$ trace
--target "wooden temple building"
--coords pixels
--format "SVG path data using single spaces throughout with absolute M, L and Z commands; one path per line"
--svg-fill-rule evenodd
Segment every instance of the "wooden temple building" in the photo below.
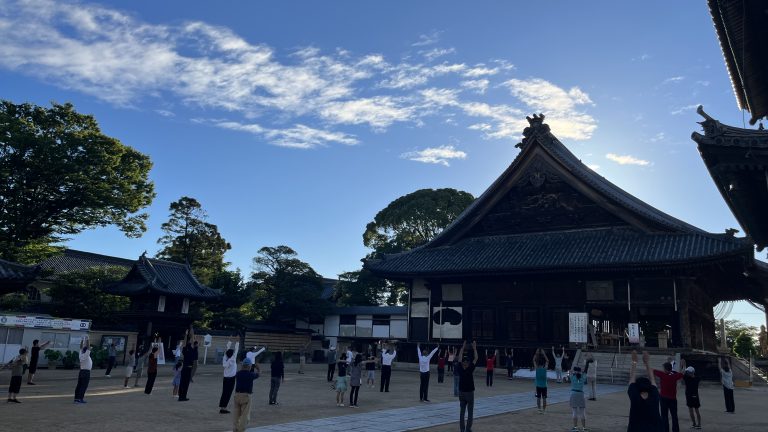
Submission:
M 584 165 L 551 133 L 542 116 L 533 116 L 524 131 L 519 154 L 501 176 L 441 234 L 421 247 L 400 254 L 386 255 L 365 262 L 364 266 L 379 276 L 408 283 L 409 291 L 408 337 L 413 341 L 444 341 L 451 344 L 462 339 L 474 339 L 485 345 L 527 347 L 569 343 L 569 312 L 587 312 L 603 344 L 610 344 L 622 339 L 628 323 L 639 323 L 648 346 L 657 345 L 657 335 L 667 332 L 671 347 L 716 350 L 713 308 L 720 301 L 764 296 L 766 284 L 751 275 L 761 272 L 751 240 L 728 233 L 709 233 L 658 210 L 616 186 Z
M 0 295 L 2 295 L 25 290 L 27 286 L 33 282 L 39 273 L 39 267 L 24 265 L 0 259 Z
M 170 349 L 172 344 L 183 338 L 186 330 L 195 319 L 190 308 L 192 301 L 215 301 L 220 295 L 219 291 L 202 285 L 195 277 L 188 265 L 162 260 L 148 258 L 143 254 L 133 265 L 123 280 L 104 288 L 104 291 L 111 294 L 130 297 L 131 303 L 129 310 L 120 313 L 121 318 L 126 322 L 134 324 L 139 332 L 139 340 L 160 338 Z

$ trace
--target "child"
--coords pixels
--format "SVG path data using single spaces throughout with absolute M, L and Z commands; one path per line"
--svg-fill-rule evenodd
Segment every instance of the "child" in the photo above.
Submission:
M 365 367 L 367 374 L 367 378 L 366 383 L 370 388 L 374 388 L 375 382 L 376 357 L 370 356 L 365 363 Z
M 336 379 L 336 403 L 338 407 L 344 407 L 344 399 L 348 384 L 347 370 L 348 368 L 347 357 L 347 353 L 342 353 L 339 360 L 337 364 L 338 371 Z
M 493 379 L 495 363 L 497 354 L 498 354 L 498 350 L 495 350 L 492 356 L 488 357 L 488 351 L 486 348 L 485 352 L 486 358 L 486 386 L 492 387 L 493 383 Z
M 173 389 L 173 397 L 178 399 L 178 393 L 180 382 L 183 363 L 181 360 L 178 360 L 174 366 L 173 370 L 174 374 L 172 381 Z
M 572 431 L 574 432 L 578 431 L 578 420 L 581 419 L 582 427 L 582 431 L 587 431 L 586 424 L 586 404 L 583 389 L 584 385 L 587 380 L 585 376 L 581 372 L 581 367 L 574 366 L 572 371 L 570 405 L 572 412 L 573 426 Z
M 128 382 L 130 378 L 133 374 L 136 363 L 135 351 L 133 349 L 128 352 L 128 362 L 125 368 L 124 388 L 128 388 Z
M 697 429 L 701 429 L 701 416 L 699 411 L 700 407 L 700 402 L 698 390 L 700 379 L 699 377 L 695 375 L 695 369 L 690 366 L 685 369 L 685 361 L 681 360 L 682 366 L 685 372 L 683 379 L 685 384 L 685 390 L 686 404 L 689 410 L 689 414 L 693 424 L 692 428 Z
M 440 350 L 438 354 L 437 368 L 438 376 L 438 383 L 443 383 L 444 381 L 445 371 L 446 357 L 445 352 L 444 350 Z
M 513 379 L 514 372 L 513 367 L 514 367 L 513 358 L 513 348 L 509 348 L 511 349 L 505 350 L 507 377 L 509 380 Z
M 536 395 L 538 412 L 542 414 L 545 412 L 547 404 L 547 379 L 548 359 L 542 348 L 538 348 L 533 358 L 533 364 L 535 368 L 535 377 Z
M 349 399 L 350 407 L 357 408 L 358 406 L 358 400 L 359 390 L 361 386 L 362 366 L 362 354 L 356 354 L 355 358 L 350 366 L 349 371 L 349 377 L 351 390 L 350 391 L 350 397 Z
M 7 366 L 11 368 L 11 379 L 9 387 L 8 399 L 7 403 L 22 403 L 17 400 L 17 396 L 20 391 L 24 370 L 24 366 L 27 361 L 27 350 L 22 347 L 19 351 L 19 355 L 9 362 Z

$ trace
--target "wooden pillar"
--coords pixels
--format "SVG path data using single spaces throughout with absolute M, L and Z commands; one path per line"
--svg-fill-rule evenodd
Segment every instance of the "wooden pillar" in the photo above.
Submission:
M 690 288 L 689 281 L 685 279 L 676 279 L 677 295 L 676 294 L 678 320 L 680 340 L 676 342 L 682 347 L 689 348 L 693 346 L 693 342 L 691 325 L 690 304 Z

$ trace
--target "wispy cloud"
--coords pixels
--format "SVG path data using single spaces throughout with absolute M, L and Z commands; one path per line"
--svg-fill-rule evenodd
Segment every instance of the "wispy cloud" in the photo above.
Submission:
M 431 47 L 441 39 L 438 30 L 420 36 L 413 46 L 424 47 L 419 55 L 400 61 L 389 61 L 380 53 L 354 54 L 340 47 L 328 53 L 312 45 L 284 53 L 263 43 L 247 40 L 228 28 L 197 21 L 162 24 L 146 23 L 130 13 L 100 5 L 49 0 L 0 0 L 3 5 L 0 23 L 0 69 L 38 78 L 47 83 L 83 93 L 118 106 L 145 107 L 163 117 L 182 116 L 182 107 L 196 115 L 219 118 L 204 124 L 255 135 L 274 145 L 297 148 L 314 148 L 332 144 L 353 145 L 359 140 L 345 129 L 361 125 L 380 133 L 400 123 L 418 127 L 434 116 L 441 123 L 450 117 L 451 123 L 477 131 L 485 138 L 517 138 L 526 125 L 525 116 L 533 111 L 544 112 L 554 132 L 564 138 L 588 139 L 596 127 L 596 120 L 584 110 L 593 104 L 588 95 L 577 87 L 566 89 L 540 78 L 510 79 L 516 67 L 505 59 L 490 59 L 483 63 L 439 60 L 455 52 L 453 48 Z M 508 89 L 513 97 L 505 105 L 486 102 L 499 89 Z
M 254 134 L 268 139 L 270 143 L 278 146 L 291 148 L 308 149 L 324 146 L 332 142 L 348 145 L 354 145 L 360 142 L 353 136 L 342 133 L 316 129 L 300 124 L 298 124 L 293 127 L 285 129 L 271 129 L 265 128 L 255 123 L 247 124 L 229 121 L 214 121 L 198 120 L 199 123 L 210 123 L 220 128 Z
M 651 57 L 651 55 L 647 54 L 642 54 L 640 55 L 631 59 L 633 61 L 645 61 L 650 59 Z
M 670 77 L 662 81 L 661 85 L 673 83 L 678 83 L 684 80 L 686 78 L 683 76 L 672 76 L 674 77 Z
M 416 47 L 431 45 L 436 43 L 439 41 L 441 32 L 439 31 L 433 31 L 428 34 L 423 34 L 419 36 L 419 40 L 411 45 Z
M 691 104 L 674 109 L 669 113 L 672 115 L 679 115 L 689 111 L 695 111 L 699 104 Z
M 656 142 L 663 141 L 666 137 L 666 136 L 664 132 L 660 132 L 658 133 L 652 137 L 650 139 L 651 142 Z
M 435 164 L 440 164 L 446 166 L 450 166 L 449 160 L 456 159 L 463 160 L 468 156 L 464 151 L 458 150 L 452 145 L 443 146 L 428 148 L 421 150 L 404 153 L 400 155 L 401 158 L 424 163 Z
M 600 165 L 596 164 L 587 164 L 587 167 L 594 171 L 598 171 L 600 167 Z
M 640 159 L 630 155 L 618 155 L 613 153 L 609 153 L 604 156 L 608 159 L 621 165 L 631 165 L 646 166 L 650 165 L 650 162 L 646 160 Z

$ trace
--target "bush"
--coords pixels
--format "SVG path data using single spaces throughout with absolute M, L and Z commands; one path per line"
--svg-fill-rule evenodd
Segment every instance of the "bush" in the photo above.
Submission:
M 78 365 L 79 361 L 79 357 L 78 352 L 74 351 L 69 351 L 69 350 L 64 353 L 62 360 L 62 364 L 65 369 L 74 369 L 76 365 Z
M 54 362 L 62 359 L 63 356 L 61 352 L 57 350 L 50 349 L 46 349 L 43 354 L 46 359 L 51 362 Z
M 91 351 L 91 357 L 93 361 L 93 366 L 97 368 L 106 368 L 107 363 L 108 359 L 108 350 L 103 347 L 94 347 Z

